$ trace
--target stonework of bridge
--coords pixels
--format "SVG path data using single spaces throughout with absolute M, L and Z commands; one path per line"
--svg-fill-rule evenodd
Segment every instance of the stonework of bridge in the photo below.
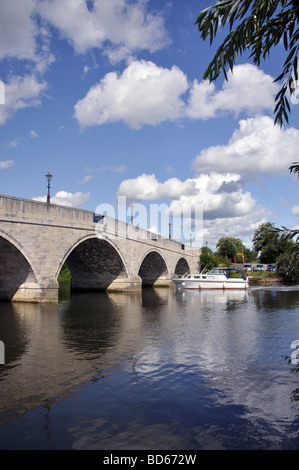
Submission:
M 126 223 L 89 211 L 2 195 L 0 195 L 0 300 L 47 302 L 57 302 L 59 285 L 57 278 L 65 262 L 71 271 L 71 289 L 79 290 L 140 291 L 143 286 L 172 286 L 172 276 L 183 275 L 189 272 L 198 272 L 199 250 L 184 245 L 179 242 L 160 236 Z

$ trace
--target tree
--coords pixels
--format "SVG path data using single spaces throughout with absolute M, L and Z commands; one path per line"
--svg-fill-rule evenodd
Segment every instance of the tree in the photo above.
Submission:
M 219 259 L 215 253 L 209 248 L 207 247 L 202 247 L 200 258 L 200 264 L 202 269 L 206 267 L 208 270 L 212 270 L 211 269 L 219 264 Z
M 275 242 L 278 238 L 278 234 L 274 230 L 275 228 L 273 223 L 267 222 L 268 223 L 261 224 L 258 228 L 254 233 L 252 241 L 253 243 L 253 248 L 255 252 L 258 257 L 262 256 L 262 251 L 266 248 L 268 252 L 272 251 L 276 252 L 275 246 Z M 273 262 L 276 258 L 276 254 L 273 253 L 271 261 L 265 261 L 268 262 Z
M 281 233 L 281 238 L 290 242 L 288 250 L 278 258 L 278 266 L 280 271 L 289 279 L 295 281 L 299 280 L 299 229 L 289 229 L 283 226 L 282 229 L 275 229 L 280 235 Z M 289 168 L 290 172 L 297 173 L 299 178 L 299 162 L 295 162 Z
M 268 223 L 261 224 L 255 232 L 252 239 L 253 245 L 254 250 L 259 258 L 260 262 L 265 263 L 271 263 L 276 262 L 281 255 L 285 255 L 292 248 L 293 244 L 289 237 L 280 235 L 282 231 L 276 229 L 273 223 L 267 222 Z
M 217 246 L 217 251 L 219 255 L 219 256 L 224 258 L 227 257 L 232 261 L 237 252 L 243 251 L 242 250 L 242 241 L 239 239 L 231 237 L 223 237 L 218 240 Z
M 299 178 L 299 162 L 294 162 L 289 168 L 290 172 L 297 173 Z
M 219 2 L 202 11 L 198 17 L 196 23 L 203 40 L 210 39 L 211 45 L 217 35 L 218 27 L 224 27 L 227 23 L 229 27 L 229 33 L 223 41 L 205 72 L 204 79 L 216 80 L 222 70 L 226 79 L 228 67 L 232 71 L 237 57 L 245 52 L 249 51 L 254 64 L 259 66 L 262 59 L 266 58 L 277 44 L 282 43 L 286 52 L 286 57 L 281 72 L 277 77 L 275 81 L 283 80 L 283 84 L 275 99 L 276 104 L 274 112 L 276 113 L 275 122 L 282 126 L 284 119 L 288 124 L 288 113 L 290 113 L 290 105 L 287 96 L 288 90 L 291 96 L 295 94 L 298 79 L 297 58 L 299 47 L 299 0 L 220 0 Z
M 299 255 L 297 250 L 295 244 L 292 244 L 286 252 L 280 255 L 277 260 L 277 265 L 279 274 L 283 276 L 286 280 L 291 281 L 299 281 Z
M 287 249 L 278 257 L 277 262 L 279 273 L 286 277 L 290 281 L 299 281 L 299 230 L 290 230 L 284 227 L 281 229 L 275 229 L 281 235 L 281 239 L 287 242 Z

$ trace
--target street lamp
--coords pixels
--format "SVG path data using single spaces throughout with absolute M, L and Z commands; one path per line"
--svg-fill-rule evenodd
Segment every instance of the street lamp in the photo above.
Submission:
M 50 183 L 52 179 L 53 175 L 52 176 L 50 172 L 49 172 L 45 175 L 48 182 L 47 189 L 48 187 L 47 202 L 49 205 L 50 203 Z
M 134 211 L 134 204 L 132 203 L 130 204 L 131 212 L 131 221 L 130 219 L 131 224 L 133 224 L 133 220 L 134 216 L 133 217 Z

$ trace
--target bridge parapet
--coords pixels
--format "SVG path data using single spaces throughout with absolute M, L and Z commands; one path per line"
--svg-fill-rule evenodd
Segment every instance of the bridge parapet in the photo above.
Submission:
M 110 239 L 116 238 L 121 239 L 129 239 L 153 242 L 168 248 L 176 250 L 189 250 L 191 249 L 179 241 L 167 238 L 161 235 L 128 223 L 113 218 L 109 216 L 82 209 L 53 204 L 3 195 L 0 195 L 0 215 L 8 218 L 12 221 L 30 221 L 44 225 L 56 225 L 58 222 L 60 226 L 85 226 L 94 231 L 99 238 L 106 237 Z
M 0 195 L 0 213 L 9 217 L 36 219 L 38 219 L 42 222 L 47 223 L 52 219 L 54 220 L 59 219 L 59 221 L 63 223 L 70 222 L 77 222 L 87 224 L 92 224 L 94 221 L 94 213 L 89 211 L 75 208 L 52 204 L 48 204 L 43 202 L 32 200 L 18 198 L 4 195 Z

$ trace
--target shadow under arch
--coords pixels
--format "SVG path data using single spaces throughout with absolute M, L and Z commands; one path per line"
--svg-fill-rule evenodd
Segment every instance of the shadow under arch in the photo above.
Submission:
M 183 276 L 187 274 L 190 274 L 190 268 L 188 263 L 185 258 L 180 258 L 177 263 L 175 269 L 174 274 L 179 276 Z
M 21 286 L 26 283 L 37 283 L 37 279 L 31 261 L 25 253 L 21 246 L 12 238 L 3 232 L 0 232 L 0 300 L 12 300 L 15 295 Z
M 118 249 L 114 246 L 110 240 L 100 238 L 93 236 L 89 236 L 81 239 L 67 252 L 58 269 L 56 275 L 56 280 L 64 263 L 67 265 L 71 273 L 71 289 L 74 291 L 96 291 L 107 290 L 112 283 L 118 279 L 128 279 L 127 270 L 123 259 Z
M 139 269 L 138 274 L 142 281 L 142 286 L 160 286 L 169 284 L 169 274 L 165 259 L 163 257 L 159 252 L 152 250 L 145 255 L 140 265 Z

